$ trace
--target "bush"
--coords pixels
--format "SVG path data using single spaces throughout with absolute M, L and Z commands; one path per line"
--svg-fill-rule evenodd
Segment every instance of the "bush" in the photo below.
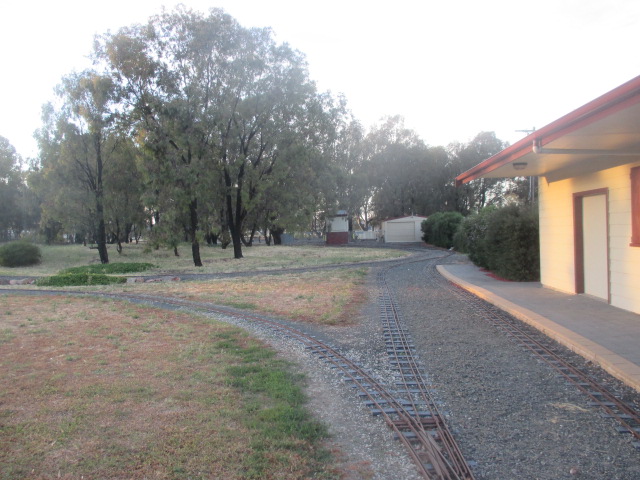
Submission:
M 149 263 L 135 263 L 120 263 L 98 264 L 68 268 L 59 272 L 59 274 L 83 273 L 92 274 L 122 274 L 140 272 L 147 270 L 154 267 L 154 265 Z
M 17 267 L 34 265 L 40 263 L 41 259 L 41 252 L 39 247 L 28 242 L 22 241 L 14 241 L 6 244 L 0 247 L 0 265 L 7 267 Z
M 540 271 L 538 215 L 534 209 L 511 205 L 500 209 L 492 208 L 487 208 L 478 213 L 465 218 L 455 236 L 455 245 L 458 250 L 469 254 L 469 258 L 477 265 L 487 269 L 506 279 L 520 281 L 532 281 L 539 280 Z
M 486 236 L 488 220 L 492 213 L 496 211 L 496 207 L 486 207 L 476 214 L 469 215 L 463 219 L 454 237 L 454 246 L 457 251 L 467 253 L 471 261 L 478 266 L 485 268 L 489 268 L 489 261 L 486 249 Z
M 101 285 L 117 284 L 126 282 L 126 277 L 117 277 L 100 274 L 78 273 L 63 273 L 52 276 L 41 278 L 36 281 L 36 285 L 41 286 L 53 286 L 57 287 L 72 286 Z
M 450 248 L 454 245 L 453 240 L 455 234 L 464 217 L 458 212 L 442 212 L 433 214 L 421 223 L 421 229 L 423 233 L 422 239 L 429 244 L 444 248 Z
M 485 241 L 489 262 L 489 269 L 507 279 L 519 281 L 532 281 L 539 280 L 540 274 L 540 257 L 538 214 L 532 208 L 522 208 L 515 205 L 511 205 L 497 210 L 489 216 Z

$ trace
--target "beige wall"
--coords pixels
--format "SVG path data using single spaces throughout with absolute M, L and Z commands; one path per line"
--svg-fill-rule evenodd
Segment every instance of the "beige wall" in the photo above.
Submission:
M 610 293 L 612 305 L 635 312 L 640 314 L 640 247 L 630 247 L 631 227 L 630 168 L 639 164 L 638 163 L 609 169 L 597 173 L 555 182 L 548 184 L 545 178 L 541 178 L 539 183 L 541 254 L 541 281 L 545 286 L 569 293 L 575 293 L 574 250 L 573 209 L 573 194 L 585 191 L 608 188 Z

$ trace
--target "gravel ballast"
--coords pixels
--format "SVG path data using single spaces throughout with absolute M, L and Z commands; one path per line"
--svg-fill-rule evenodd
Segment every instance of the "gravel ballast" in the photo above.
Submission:
M 388 361 L 378 312 L 376 274 L 380 268 L 386 269 L 386 281 L 395 298 L 416 346 L 418 357 L 435 389 L 434 393 L 467 460 L 474 463 L 474 474 L 478 480 L 548 479 L 635 480 L 640 479 L 640 451 L 632 447 L 630 436 L 618 434 L 614 421 L 602 417 L 601 411 L 588 405 L 589 399 L 559 377 L 549 366 L 538 360 L 493 326 L 471 307 L 447 290 L 428 282 L 428 259 L 446 255 L 441 251 L 433 250 L 421 254 L 426 261 L 405 263 L 390 269 L 388 265 L 372 268 L 368 283 L 369 295 L 356 325 L 345 327 L 314 327 L 291 322 L 294 326 L 336 347 L 350 358 L 362 364 L 385 384 L 393 385 L 395 374 Z M 405 451 L 382 420 L 372 416 L 353 390 L 322 362 L 291 340 L 274 336 L 273 332 L 253 324 L 234 320 L 275 347 L 285 357 L 295 362 L 308 376 L 309 407 L 328 425 L 332 438 L 328 446 L 334 450 L 345 479 L 420 479 Z M 567 350 L 566 354 L 633 399 L 640 401 L 640 396 Z M 464 257 L 453 255 L 437 261 L 441 263 L 465 261 Z

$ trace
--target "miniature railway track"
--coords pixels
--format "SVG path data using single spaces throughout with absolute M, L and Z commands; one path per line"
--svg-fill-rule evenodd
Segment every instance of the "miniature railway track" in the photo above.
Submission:
M 205 303 L 149 295 L 119 294 L 114 298 L 126 299 L 148 303 L 158 306 L 182 307 L 226 316 L 257 323 L 267 327 L 277 334 L 291 338 L 299 342 L 309 351 L 338 372 L 346 383 L 357 389 L 357 393 L 370 409 L 373 415 L 382 417 L 395 434 L 396 438 L 406 447 L 420 474 L 426 479 L 459 480 L 470 480 L 474 477 L 462 456 L 444 422 L 444 418 L 437 410 L 425 387 L 427 385 L 412 355 L 405 355 L 400 352 L 410 353 L 404 345 L 409 345 L 404 332 L 393 333 L 403 340 L 391 340 L 392 343 L 398 343 L 398 347 L 392 347 L 397 362 L 408 362 L 412 373 L 404 375 L 402 383 L 397 389 L 392 389 L 382 384 L 362 367 L 345 356 L 332 346 L 302 331 L 267 318 Z M 392 303 L 389 308 L 396 313 L 390 316 L 397 318 L 397 309 Z
M 449 478 L 472 479 L 473 474 L 448 427 L 444 418 L 430 392 L 430 385 L 423 370 L 418 363 L 411 337 L 405 327 L 401 314 L 385 278 L 385 273 L 390 267 L 378 273 L 379 305 L 386 346 L 391 365 L 395 368 L 399 375 L 397 395 L 402 395 L 406 413 L 417 422 L 423 435 L 436 439 L 437 443 L 426 445 L 419 445 L 421 449 L 427 447 L 434 450 L 429 452 L 430 461 L 436 476 L 427 478 Z M 398 425 L 401 429 L 401 434 L 411 441 L 417 441 L 413 429 L 406 429 L 405 419 L 400 419 Z M 428 421 L 420 421 L 421 417 Z
M 629 434 L 633 437 L 632 444 L 635 448 L 640 450 L 640 411 L 638 407 L 620 398 L 604 385 L 587 372 L 576 366 L 559 351 L 557 343 L 542 333 L 527 325 L 462 288 L 450 282 L 440 275 L 435 268 L 435 262 L 431 262 L 426 268 L 427 279 L 430 283 L 446 289 L 462 301 L 468 304 L 486 320 L 522 347 L 556 371 L 558 375 L 589 398 L 589 406 L 602 408 L 603 417 L 615 419 L 619 424 L 617 431 L 623 434 Z
M 396 368 L 400 379 L 395 386 L 384 385 L 360 365 L 352 361 L 334 347 L 302 331 L 269 318 L 207 303 L 150 295 L 127 293 L 85 293 L 62 291 L 24 291 L 12 290 L 13 293 L 42 294 L 61 294 L 97 296 L 142 303 L 161 308 L 181 308 L 224 316 L 254 323 L 270 329 L 273 333 L 298 341 L 311 353 L 337 371 L 344 381 L 353 387 L 374 416 L 382 417 L 397 438 L 406 448 L 420 475 L 427 479 L 442 480 L 473 480 L 473 474 L 464 459 L 434 401 L 429 394 L 429 386 L 424 374 L 418 364 L 412 343 L 403 325 L 399 310 L 385 281 L 384 273 L 398 264 L 388 266 L 378 277 L 380 292 L 379 298 L 381 318 L 385 331 L 385 340 L 391 363 Z

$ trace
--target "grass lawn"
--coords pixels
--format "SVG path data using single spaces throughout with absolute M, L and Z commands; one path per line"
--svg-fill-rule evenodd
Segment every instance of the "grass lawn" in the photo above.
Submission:
M 321 448 L 326 429 L 306 413 L 300 379 L 288 364 L 276 358 L 273 352 L 240 330 L 202 317 L 109 300 L 65 297 L 34 297 L 0 294 L 0 424 L 0 478 L 199 479 L 269 479 L 336 478 L 329 455 Z
M 110 263 L 127 262 L 153 263 L 157 267 L 144 273 L 151 274 L 178 273 L 215 273 L 256 272 L 266 270 L 339 264 L 406 257 L 407 252 L 390 249 L 379 249 L 350 247 L 304 246 L 270 246 L 260 245 L 243 249 L 244 259 L 233 259 L 233 248 L 222 249 L 218 247 L 201 246 L 201 255 L 204 266 L 199 268 L 193 266 L 190 245 L 184 243 L 179 247 L 180 257 L 175 257 L 171 249 L 149 250 L 142 244 L 125 245 L 122 255 L 117 253 L 114 246 L 108 246 Z M 42 245 L 42 263 L 31 267 L 0 267 L 0 275 L 17 276 L 35 276 L 52 275 L 66 268 L 99 263 L 97 250 L 79 245 L 66 245 L 52 246 Z
M 65 297 L 38 297 L 0 294 L 0 435 L 0 478 L 209 479 L 267 479 L 340 478 L 330 454 L 323 449 L 326 428 L 312 419 L 304 408 L 303 379 L 273 352 L 239 329 L 199 316 L 156 309 L 113 300 Z M 363 266 L 308 272 L 261 275 L 260 270 L 358 262 L 402 256 L 404 252 L 363 248 L 291 247 L 257 247 L 245 249 L 245 259 L 233 260 L 231 250 L 203 247 L 204 269 L 194 269 L 185 246 L 177 259 L 170 251 L 145 252 L 143 246 L 129 246 L 121 256 L 111 251 L 111 262 L 145 262 L 157 265 L 143 274 L 255 271 L 253 276 L 199 281 L 81 287 L 65 287 L 72 291 L 142 292 L 205 301 L 320 324 L 347 326 L 357 321 L 358 308 L 365 299 L 364 281 L 369 269 Z M 65 268 L 97 264 L 97 252 L 81 246 L 43 247 L 43 263 L 32 268 L 0 269 L 0 275 L 52 275 Z

